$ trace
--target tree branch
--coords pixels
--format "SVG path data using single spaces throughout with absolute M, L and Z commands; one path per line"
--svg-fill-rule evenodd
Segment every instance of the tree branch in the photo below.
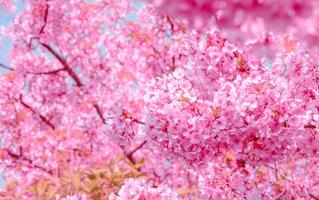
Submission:
M 1 63 L 0 62 L 0 67 L 1 67 L 8 70 L 13 71 L 14 71 L 14 69 Z
M 49 51 L 61 64 L 63 66 L 63 70 L 65 70 L 71 77 L 75 82 L 78 87 L 84 86 L 82 82 L 77 75 L 68 64 L 62 56 L 61 56 L 50 46 L 44 43 L 40 43 L 43 47 Z
M 26 157 L 23 155 L 23 151 L 21 147 L 19 147 L 19 154 L 14 153 L 7 149 L 5 149 L 5 150 L 9 156 L 15 160 L 21 160 L 25 161 L 29 163 L 29 167 L 33 167 L 41 170 L 46 172 L 47 173 L 51 175 L 53 175 L 53 172 L 52 171 L 47 169 L 44 167 L 39 165 L 33 164 L 33 160 L 30 160 L 32 159 Z
M 33 72 L 27 71 L 26 74 L 39 75 L 46 75 L 55 74 L 61 71 L 64 71 L 64 68 L 60 68 L 62 69 L 57 69 L 52 71 L 44 72 Z M 5 65 L 1 63 L 0 62 L 0 67 L 1 67 L 8 70 L 13 71 L 15 71 L 15 69 L 11 67 Z
M 99 117 L 105 125 L 106 123 L 106 121 L 101 110 L 99 106 L 95 103 L 94 105 L 93 105 L 97 112 Z
M 49 51 L 61 64 L 63 66 L 63 70 L 65 70 L 71 77 L 75 82 L 77 86 L 81 88 L 84 85 L 78 76 L 72 69 L 68 64 L 65 59 L 50 46 L 44 43 L 40 43 L 43 47 Z M 104 118 L 102 110 L 97 103 L 94 103 L 93 105 L 99 117 L 102 121 L 105 125 L 106 123 L 106 119 Z M 135 152 L 143 146 L 146 142 L 145 140 L 141 145 L 139 145 L 137 149 L 133 150 L 134 151 L 128 154 L 128 155 L 124 153 L 128 160 L 133 164 L 135 164 L 135 162 L 133 158 L 132 157 Z M 137 122 L 143 124 L 145 124 L 136 120 L 135 122 Z
M 319 183 L 314 183 L 316 184 L 313 184 L 309 190 L 308 189 L 309 195 L 312 199 L 319 200 L 319 196 L 315 195 L 316 194 L 313 194 L 311 190 L 315 187 L 318 186 Z
M 44 23 L 40 29 L 39 34 L 40 36 L 40 34 L 44 33 L 45 28 L 47 23 L 49 7 L 48 2 L 46 5 L 44 16 L 43 23 Z
M 26 108 L 30 110 L 33 114 L 35 114 L 39 116 L 42 122 L 43 122 L 48 126 L 54 130 L 55 128 L 55 126 L 44 116 L 40 113 L 34 110 L 31 106 L 24 102 L 21 93 L 19 99 L 21 104 Z
M 169 22 L 172 34 L 174 31 L 174 25 L 170 17 L 167 15 L 166 17 L 168 22 Z
M 128 154 L 127 153 L 127 157 L 130 161 L 131 162 L 134 164 L 135 164 L 135 162 L 133 158 L 133 154 L 143 147 L 147 142 L 148 141 L 143 141 L 143 142 Z
M 55 74 L 61 71 L 65 71 L 64 70 L 62 67 L 61 69 L 57 69 L 52 71 L 44 72 L 26 72 L 27 74 L 42 75 L 46 75 Z

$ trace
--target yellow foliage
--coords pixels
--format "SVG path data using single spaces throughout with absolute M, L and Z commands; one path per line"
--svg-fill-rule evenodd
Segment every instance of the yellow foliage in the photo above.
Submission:
M 178 99 L 180 102 L 185 102 L 190 103 L 190 99 L 186 97 L 182 97 Z
M 120 156 L 110 162 L 102 164 L 95 168 L 77 169 L 65 169 L 63 173 L 59 175 L 55 175 L 49 178 L 44 178 L 40 179 L 33 184 L 24 189 L 24 194 L 32 194 L 32 199 L 39 200 L 48 199 L 54 199 L 57 194 L 63 197 L 64 196 L 80 193 L 85 194 L 93 200 L 105 199 L 113 192 L 117 192 L 124 183 L 125 179 L 130 178 L 142 178 L 146 176 L 144 173 L 139 172 L 138 168 L 144 165 L 144 160 L 137 161 L 135 165 L 129 162 L 121 156 Z M 17 195 L 15 191 L 17 184 L 16 180 L 12 179 L 7 181 L 7 185 L 6 190 L 9 194 L 4 199 L 18 199 Z
M 212 114 L 214 118 L 216 118 L 220 117 L 222 110 L 221 108 L 212 108 Z
M 296 50 L 296 45 L 297 47 L 296 43 L 287 36 L 285 38 L 284 36 L 283 42 L 283 46 L 288 53 L 293 52 Z
M 16 72 L 12 71 L 13 72 L 8 72 L 8 73 L 1 75 L 8 81 L 9 81 L 13 82 L 16 78 L 17 75 Z
M 236 61 L 238 66 L 240 66 L 240 67 L 244 66 L 245 62 L 242 56 L 239 56 Z
M 125 68 L 123 67 L 118 73 L 117 75 L 119 79 L 130 81 L 136 80 L 135 79 L 135 78 L 133 74 Z
M 36 188 L 37 196 L 42 197 L 45 193 L 48 187 L 48 181 L 44 180 L 41 180 L 36 186 Z
M 19 122 L 25 121 L 27 117 L 27 111 L 24 109 L 20 111 L 16 114 L 16 120 Z
M 177 189 L 177 193 L 178 193 L 180 197 L 185 197 L 189 195 L 193 195 L 198 196 L 199 194 L 198 188 L 194 186 L 188 185 L 190 186 L 181 187 Z

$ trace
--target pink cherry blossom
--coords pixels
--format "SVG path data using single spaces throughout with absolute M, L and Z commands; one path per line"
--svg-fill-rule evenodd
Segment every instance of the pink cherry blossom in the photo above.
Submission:
M 303 1 L 295 0 L 278 1 L 270 0 L 239 1 L 235 0 L 154 0 L 150 1 L 110 0 L 95 1 L 73 0 L 23 0 L 24 5 L 21 11 L 15 13 L 11 24 L 1 29 L 0 40 L 12 40 L 12 47 L 5 56 L 8 62 L 0 61 L 0 171 L 6 185 L 0 192 L 0 199 L 59 199 L 63 200 L 98 199 L 124 200 L 208 199 L 319 199 L 318 184 L 319 180 L 318 161 L 319 144 L 318 137 L 319 115 L 318 26 L 319 6 L 316 0 Z M 13 12 L 17 1 L 0 1 L 1 8 Z
M 89 200 L 89 199 L 86 195 L 82 194 L 76 194 L 78 195 L 74 195 L 61 198 L 59 195 L 57 195 L 56 200 Z
M 147 200 L 163 200 L 168 199 L 173 200 L 177 200 L 177 194 L 170 189 L 164 186 L 159 186 L 156 188 L 154 188 L 146 184 L 145 182 L 132 179 L 128 179 L 122 187 L 118 193 L 118 195 L 112 195 L 110 196 L 110 200 L 142 200 L 140 199 Z
M 0 3 L 0 8 L 4 9 L 10 12 L 11 13 L 13 13 L 16 9 L 16 1 L 12 0 L 1 0 Z

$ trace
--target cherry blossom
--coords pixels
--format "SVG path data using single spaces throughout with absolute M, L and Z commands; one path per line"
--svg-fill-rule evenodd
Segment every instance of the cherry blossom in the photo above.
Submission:
M 78 195 L 78 194 L 76 195 L 69 196 L 62 198 L 60 198 L 59 195 L 57 195 L 56 200 L 88 200 L 90 199 L 86 197 L 88 196 L 82 194 Z
M 318 1 L 312 0 L 307 1 L 291 0 L 284 1 L 192 0 L 160 0 L 144 1 L 118 0 L 87 1 L 82 0 L 24 0 L 25 7 L 15 14 L 13 22 L 8 26 L 2 27 L 0 40 L 10 39 L 13 44 L 6 56 L 8 62 L 0 62 L 0 171 L 7 185 L 0 192 L 1 199 L 54 199 L 73 200 L 88 199 L 164 199 L 315 199 L 319 198 L 319 173 L 318 169 L 319 83 L 317 36 Z M 14 12 L 16 1 L 0 1 L 1 8 Z
M 148 200 L 165 200 L 163 199 L 177 200 L 177 194 L 172 191 L 164 186 L 160 186 L 156 188 L 153 188 L 146 184 L 142 181 L 132 180 L 134 179 L 128 179 L 122 187 L 118 193 L 118 195 L 112 195 L 110 196 L 110 200 L 137 200 L 141 199 Z
M 16 2 L 11 0 L 1 0 L 0 3 L 0 8 L 4 9 L 10 12 L 11 13 L 13 13 L 16 9 Z

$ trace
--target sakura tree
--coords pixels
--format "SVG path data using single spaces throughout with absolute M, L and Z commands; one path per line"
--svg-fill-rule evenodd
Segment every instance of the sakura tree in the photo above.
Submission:
M 1 199 L 111 200 L 240 199 L 319 199 L 319 142 L 318 138 L 319 110 L 318 28 L 319 6 L 316 0 L 303 1 L 293 0 L 278 1 L 270 0 L 241 1 L 237 0 L 152 0 L 143 2 L 127 0 L 24 0 L 24 9 L 17 13 L 12 24 L 2 29 L 1 40 L 12 40 L 13 44 L 7 56 L 8 64 L 1 62 L 0 66 L 4 72 L 0 76 L 0 166 L 7 185 L 0 193 Z M 0 0 L 0 5 L 9 12 L 15 13 L 16 1 Z

